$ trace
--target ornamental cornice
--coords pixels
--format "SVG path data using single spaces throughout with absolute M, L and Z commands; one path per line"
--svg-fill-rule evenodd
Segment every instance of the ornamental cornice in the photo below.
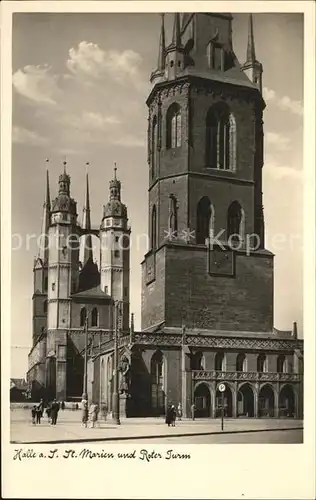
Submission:
M 68 262 L 60 262 L 52 264 L 48 266 L 48 269 L 65 268 L 68 268 L 72 266 L 72 262 L 70 261 L 66 261 Z
M 67 303 L 71 302 L 73 300 L 70 298 L 50 298 L 52 299 L 48 299 L 48 303 L 62 302 Z
M 302 378 L 302 375 L 297 373 L 256 372 L 232 372 L 210 371 L 201 371 L 192 371 L 192 377 L 194 381 L 202 381 L 210 380 L 221 381 L 226 380 L 242 382 L 244 381 L 267 382 L 265 381 L 278 382 L 301 382 Z
M 288 350 L 301 349 L 303 344 L 301 340 L 269 339 L 264 339 L 229 337 L 218 337 L 195 335 L 187 335 L 185 344 L 190 347 L 203 347 L 216 349 L 218 348 L 222 349 L 255 350 L 269 350 L 273 351 L 278 350 Z M 151 345 L 158 346 L 181 346 L 182 342 L 182 336 L 180 335 L 165 334 L 135 333 L 134 340 L 135 344 Z

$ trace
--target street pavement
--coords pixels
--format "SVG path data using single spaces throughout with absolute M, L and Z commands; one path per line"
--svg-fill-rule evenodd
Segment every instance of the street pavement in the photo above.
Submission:
M 287 442 L 292 443 L 303 442 L 303 421 L 294 419 L 224 419 L 224 431 L 221 431 L 221 419 L 198 419 L 194 421 L 187 419 L 177 421 L 175 427 L 168 427 L 165 423 L 164 418 L 137 418 L 121 419 L 121 425 L 115 425 L 110 416 L 107 421 L 101 420 L 99 425 L 95 428 L 86 428 L 81 425 L 81 411 L 60 410 L 56 426 L 50 426 L 45 415 L 40 425 L 32 425 L 31 420 L 30 410 L 19 408 L 11 410 L 11 420 L 10 439 L 12 443 L 30 444 L 41 443 L 68 443 L 117 441 L 149 443 L 155 442 L 163 444 L 171 439 L 175 443 L 205 444 L 215 442 L 231 443 L 235 442 L 270 443 L 268 442 L 281 443 Z

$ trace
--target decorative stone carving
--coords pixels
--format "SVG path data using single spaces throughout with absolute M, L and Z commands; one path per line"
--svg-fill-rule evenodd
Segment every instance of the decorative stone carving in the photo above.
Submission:
M 192 377 L 194 381 L 207 380 L 222 380 L 245 381 L 257 381 L 264 382 L 262 381 L 277 382 L 282 381 L 293 382 L 297 382 L 301 381 L 301 375 L 294 373 L 280 373 L 268 372 L 264 373 L 260 372 L 232 372 L 210 371 L 192 371 Z
M 239 349 L 272 350 L 289 350 L 300 349 L 301 345 L 300 341 L 289 340 L 244 338 L 228 337 L 217 337 L 198 335 L 188 335 L 186 336 L 187 345 L 194 347 L 203 347 L 231 349 L 235 350 Z M 160 333 L 155 334 L 135 333 L 135 343 L 147 345 L 152 345 L 181 346 L 181 335 L 176 335 Z

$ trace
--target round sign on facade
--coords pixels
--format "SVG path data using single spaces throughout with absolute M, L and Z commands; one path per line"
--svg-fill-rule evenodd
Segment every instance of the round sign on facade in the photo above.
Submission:
M 219 384 L 218 388 L 220 392 L 224 392 L 226 388 L 224 383 L 220 383 L 222 384 Z

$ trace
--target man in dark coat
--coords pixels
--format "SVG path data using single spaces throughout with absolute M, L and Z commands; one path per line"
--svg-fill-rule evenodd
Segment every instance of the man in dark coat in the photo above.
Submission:
M 58 414 L 59 408 L 59 403 L 58 403 L 55 398 L 51 406 L 51 423 L 52 425 L 56 425 L 57 421 Z

